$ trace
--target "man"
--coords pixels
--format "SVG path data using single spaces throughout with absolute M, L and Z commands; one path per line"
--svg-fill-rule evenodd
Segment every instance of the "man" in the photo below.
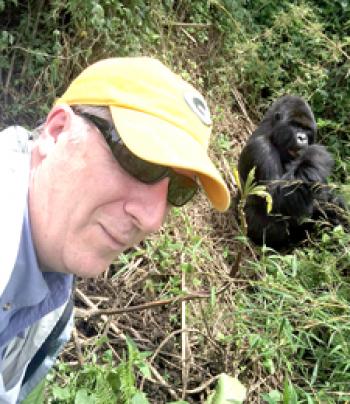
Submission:
M 0 179 L 2 187 L 1 230 L 1 263 L 0 288 L 1 292 L 0 331 L 0 403 L 14 403 L 20 401 L 45 375 L 69 335 L 72 319 L 71 293 L 73 276 L 94 277 L 102 273 L 119 254 L 139 242 L 162 225 L 170 206 L 181 206 L 191 200 L 200 184 L 214 207 L 221 211 L 227 210 L 230 202 L 228 189 L 207 154 L 211 124 L 210 113 L 202 96 L 191 86 L 157 60 L 150 58 L 113 58 L 100 61 L 87 68 L 76 78 L 50 111 L 35 140 L 28 140 L 33 135 L 19 127 L 12 127 L 0 133 Z

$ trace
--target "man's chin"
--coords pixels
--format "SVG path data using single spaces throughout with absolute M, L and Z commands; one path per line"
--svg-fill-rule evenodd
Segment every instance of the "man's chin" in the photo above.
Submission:
M 65 270 L 60 272 L 72 274 L 78 276 L 82 278 L 96 278 L 107 270 L 112 262 L 116 256 L 107 260 L 108 259 L 92 259 L 94 258 L 82 260 L 82 262 L 75 262 L 67 263 Z

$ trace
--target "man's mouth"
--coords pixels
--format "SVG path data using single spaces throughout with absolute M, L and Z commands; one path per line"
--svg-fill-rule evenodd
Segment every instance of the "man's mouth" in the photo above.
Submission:
M 111 246 L 117 250 L 124 249 L 127 247 L 127 243 L 126 243 L 122 241 L 111 233 L 107 228 L 102 225 L 100 225 L 105 235 L 111 242 Z

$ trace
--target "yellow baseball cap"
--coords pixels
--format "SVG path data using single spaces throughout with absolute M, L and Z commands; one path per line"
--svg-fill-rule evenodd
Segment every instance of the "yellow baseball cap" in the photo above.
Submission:
M 201 94 L 191 85 L 170 70 L 158 60 L 147 57 L 125 57 L 104 59 L 89 66 L 72 82 L 64 94 L 55 102 L 71 105 L 92 105 L 109 106 L 116 129 L 128 149 L 143 160 L 170 167 L 183 169 L 195 172 L 210 201 L 217 210 L 224 211 L 230 206 L 230 195 L 227 187 L 220 174 L 210 159 L 207 153 L 212 124 L 208 107 Z

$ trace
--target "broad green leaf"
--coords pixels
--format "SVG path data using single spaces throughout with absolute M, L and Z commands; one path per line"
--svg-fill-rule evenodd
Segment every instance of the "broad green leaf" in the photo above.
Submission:
M 262 399 L 266 401 L 267 403 L 268 404 L 274 404 L 281 403 L 282 399 L 282 394 L 277 390 L 273 390 L 268 393 L 262 394 Z
M 80 389 L 76 394 L 74 402 L 74 404 L 93 404 L 95 403 L 95 399 L 93 397 L 89 396 L 88 391 L 85 389 Z
M 246 389 L 244 385 L 236 378 L 234 378 L 222 372 L 219 377 L 215 391 L 207 400 L 206 404 L 238 404 L 243 403 L 246 397 Z
M 147 378 L 151 378 L 151 372 L 149 367 L 147 363 L 143 362 L 142 363 L 138 363 L 137 366 L 141 373 Z
M 149 402 L 144 393 L 140 392 L 137 392 L 132 398 L 130 404 L 149 404 Z

